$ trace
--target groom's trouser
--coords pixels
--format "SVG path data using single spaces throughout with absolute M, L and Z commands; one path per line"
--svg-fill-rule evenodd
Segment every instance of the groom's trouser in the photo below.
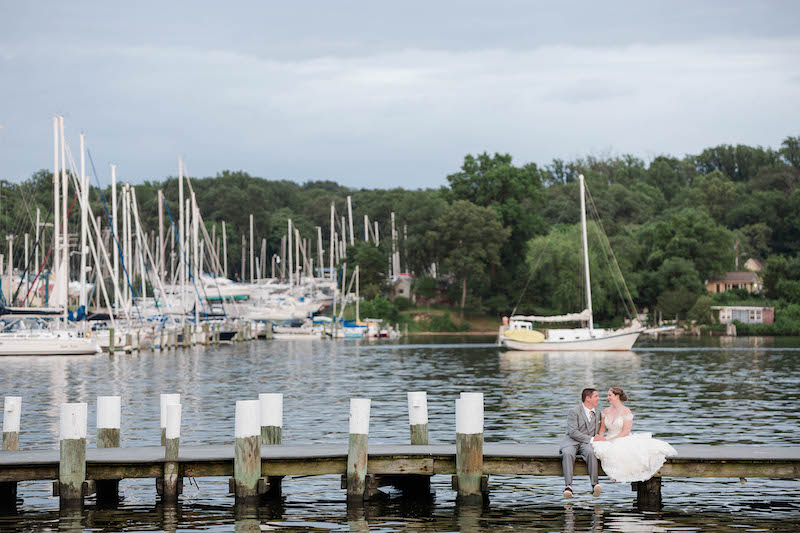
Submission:
M 590 476 L 592 487 L 598 483 L 598 462 L 594 454 L 591 443 L 581 443 L 577 445 L 569 445 L 561 448 L 563 473 L 566 486 L 571 486 L 573 477 L 575 459 L 577 455 L 582 458 L 586 464 Z

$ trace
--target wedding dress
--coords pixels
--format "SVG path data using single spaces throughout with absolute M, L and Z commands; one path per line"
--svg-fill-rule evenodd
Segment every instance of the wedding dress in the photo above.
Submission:
M 630 434 L 624 437 L 596 442 L 592 443 L 595 455 L 601 462 L 604 472 L 613 480 L 619 482 L 627 482 L 644 481 L 651 478 L 663 465 L 666 457 L 677 455 L 676 451 L 671 445 L 664 441 L 652 438 L 650 433 L 640 432 Z M 624 421 L 633 419 L 633 415 L 629 414 L 612 419 L 607 417 L 604 412 L 603 416 L 607 430 L 605 438 L 609 439 L 614 437 L 622 432 Z

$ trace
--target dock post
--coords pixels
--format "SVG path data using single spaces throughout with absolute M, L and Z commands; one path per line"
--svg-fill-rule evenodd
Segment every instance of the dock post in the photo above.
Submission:
M 209 325 L 210 324 L 206 323 L 202 325 L 203 337 L 203 342 L 204 346 L 208 347 L 209 345 Z
M 182 405 L 178 403 L 168 403 L 166 406 L 166 415 L 167 423 L 165 435 L 165 459 L 163 475 L 161 479 L 160 495 L 162 503 L 173 504 L 177 502 L 178 495 L 182 493 L 182 478 L 180 474 L 180 466 L 178 462 Z
M 19 451 L 19 436 L 21 416 L 21 397 L 11 396 L 4 397 L 3 418 L 2 451 Z M 14 508 L 16 505 L 17 491 L 17 482 L 2 482 L 0 485 L 0 508 Z
M 119 448 L 121 439 L 121 396 L 98 396 L 97 401 L 97 448 Z M 119 480 L 95 480 L 96 496 L 98 505 L 117 505 L 119 501 Z
M 128 333 L 126 333 L 125 340 L 125 350 L 128 354 L 129 353 L 133 351 L 133 341 L 132 334 Z
M 109 329 L 109 346 L 108 350 L 109 354 L 113 355 L 115 352 L 115 327 L 114 329 L 113 327 Z
M 86 443 L 88 414 L 86 403 L 67 403 L 60 406 L 60 447 L 57 490 L 60 500 L 60 508 L 83 508 L 86 476 Z
M 245 400 L 236 402 L 235 419 L 235 442 L 233 487 L 236 505 L 249 505 L 257 502 L 261 494 L 266 493 L 266 482 L 261 476 L 260 434 L 259 415 L 259 400 Z
M 429 443 L 428 438 L 428 422 L 427 399 L 426 392 L 407 392 L 408 402 L 410 437 L 410 443 L 413 445 L 426 445 Z
M 463 503 L 482 503 L 488 490 L 488 478 L 483 475 L 483 410 L 483 393 L 461 393 L 461 397 L 456 402 L 456 475 L 453 479 L 457 494 L 457 499 Z
M 362 502 L 368 497 L 366 478 L 368 455 L 368 440 L 371 399 L 350 399 L 349 438 L 346 480 L 347 497 L 348 503 Z
M 168 414 L 167 407 L 170 404 L 180 404 L 180 394 L 160 394 L 160 415 L 161 437 L 161 445 L 166 447 L 166 442 L 167 414 Z
M 283 399 L 283 395 L 279 393 L 259 393 L 260 413 L 260 419 L 261 445 L 280 445 L 282 441 Z M 265 496 L 271 499 L 277 499 L 281 497 L 282 476 L 271 476 L 267 478 L 269 487 Z
M 662 508 L 661 485 L 661 477 L 654 477 L 644 481 L 632 483 L 632 489 L 637 492 L 636 508 L 640 510 L 657 511 Z
M 407 393 L 408 401 L 409 423 L 410 433 L 410 443 L 413 445 L 429 445 L 428 422 L 427 395 L 423 390 L 422 392 L 411 392 Z M 403 476 L 400 487 L 406 495 L 411 495 L 419 497 L 429 497 L 431 493 L 430 481 L 432 476 L 426 475 L 412 475 L 410 476 Z

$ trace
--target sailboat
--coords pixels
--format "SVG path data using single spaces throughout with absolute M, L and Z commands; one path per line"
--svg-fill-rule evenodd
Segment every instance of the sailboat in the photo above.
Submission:
M 590 276 L 589 268 L 584 176 L 580 174 L 579 179 L 582 239 L 587 306 L 582 312 L 556 316 L 528 316 L 516 315 L 507 320 L 504 316 L 504 323 L 500 328 L 498 343 L 514 350 L 537 351 L 629 351 L 645 328 L 635 318 L 629 326 L 617 329 L 594 328 L 593 321 Z M 563 323 L 565 322 L 581 322 L 585 327 L 560 329 L 545 329 L 541 331 L 534 329 L 534 323 Z

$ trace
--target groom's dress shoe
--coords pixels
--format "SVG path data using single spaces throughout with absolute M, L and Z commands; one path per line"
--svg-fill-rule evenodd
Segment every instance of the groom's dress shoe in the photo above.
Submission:
M 572 487 L 566 487 L 563 493 L 564 498 L 570 499 L 573 498 L 573 492 L 571 488 Z
M 602 491 L 602 487 L 599 483 L 595 485 L 594 485 L 592 493 L 594 497 L 598 497 L 601 495 Z

